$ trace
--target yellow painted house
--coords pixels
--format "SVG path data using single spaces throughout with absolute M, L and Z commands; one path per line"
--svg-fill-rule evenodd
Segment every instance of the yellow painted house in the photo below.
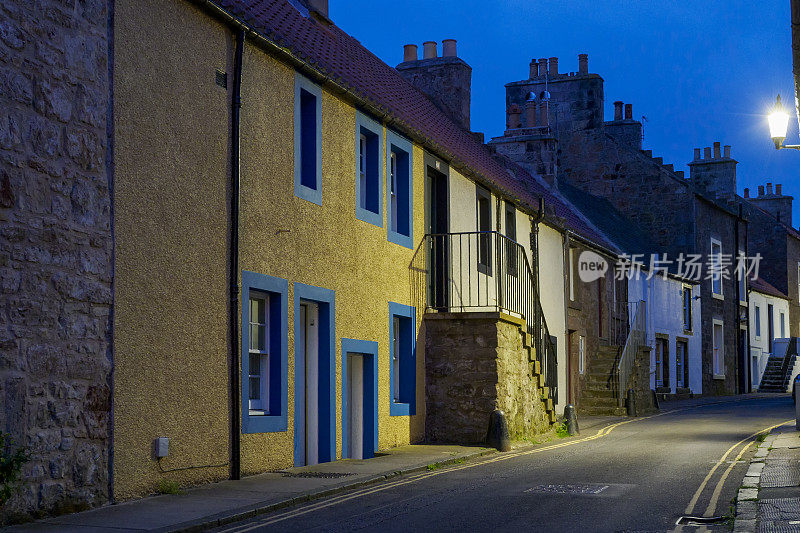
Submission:
M 475 136 L 455 122 L 401 76 L 328 20 L 325 2 L 217 0 L 117 0 L 114 13 L 113 136 L 115 267 L 113 486 L 116 500 L 150 493 L 161 479 L 191 484 L 346 458 L 369 458 L 377 450 L 420 441 L 426 437 L 425 345 L 423 315 L 430 302 L 420 298 L 410 268 L 430 234 L 503 230 L 506 239 L 519 220 L 521 266 L 534 259 L 528 236 L 534 234 L 540 195 L 512 175 Z M 551 384 L 537 392 L 554 421 L 556 374 L 556 351 L 552 347 Z M 564 279 L 558 230 L 546 229 L 556 237 L 551 263 L 559 269 L 542 275 Z M 557 324 L 563 324 L 563 301 L 557 293 L 549 304 Z

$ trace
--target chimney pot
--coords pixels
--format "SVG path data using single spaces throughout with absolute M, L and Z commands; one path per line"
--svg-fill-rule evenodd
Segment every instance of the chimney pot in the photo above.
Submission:
M 619 121 L 623 119 L 623 105 L 624 105 L 622 101 L 615 101 L 614 104 L 614 121 Z
M 531 100 L 527 100 L 525 104 L 526 118 L 526 126 L 529 128 L 533 128 L 537 126 L 536 117 L 536 109 L 537 105 L 535 101 Z
M 579 74 L 588 74 L 588 54 L 579 54 L 578 56 Z
M 624 108 L 625 114 L 625 120 L 632 120 L 632 104 L 625 104 Z
M 545 58 L 539 58 L 538 62 L 539 66 L 538 70 L 540 76 L 545 76 L 547 73 L 548 64 L 548 60 Z
M 749 198 L 749 188 L 744 188 L 744 198 Z
M 694 160 L 696 161 L 701 159 L 701 148 L 694 148 Z
M 442 53 L 442 57 L 457 57 L 457 41 L 454 39 L 444 39 L 442 42 L 443 51 Z
M 711 159 L 711 147 L 705 147 L 704 150 L 704 159 Z
M 767 195 L 772 195 L 773 193 L 773 189 L 771 181 L 766 184 L 766 191 Z
M 782 184 L 776 184 L 775 187 L 775 194 L 779 196 L 782 196 Z
M 764 195 L 764 187 L 763 185 L 759 185 L 758 188 L 758 196 L 760 197 Z
M 723 148 L 723 156 L 726 158 L 731 158 L 731 146 L 729 145 L 725 145 Z
M 427 41 L 423 43 L 423 59 L 437 58 L 437 43 L 434 41 Z
M 720 142 L 714 142 L 713 145 L 713 149 L 714 159 L 719 159 L 721 156 L 720 148 L 721 144 Z
M 418 46 L 415 44 L 405 44 L 404 47 L 404 57 L 403 61 L 405 62 L 414 61 L 418 60 Z
M 538 64 L 535 59 L 532 59 L 530 63 L 530 68 L 529 79 L 533 79 L 537 78 L 539 74 L 538 71 Z
M 549 58 L 549 66 L 550 70 L 549 72 L 550 76 L 554 76 L 558 75 L 558 58 L 556 57 L 553 57 Z

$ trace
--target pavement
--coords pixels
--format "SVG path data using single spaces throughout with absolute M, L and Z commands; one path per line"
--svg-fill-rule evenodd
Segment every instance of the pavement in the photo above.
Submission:
M 793 422 L 774 429 L 758 446 L 750 462 L 749 467 L 738 493 L 734 531 L 779 532 L 800 532 L 800 433 Z

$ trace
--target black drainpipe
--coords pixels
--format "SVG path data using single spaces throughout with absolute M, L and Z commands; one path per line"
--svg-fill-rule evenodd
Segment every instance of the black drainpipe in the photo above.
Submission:
M 231 108 L 231 200 L 230 211 L 231 215 L 230 256 L 230 307 L 229 311 L 230 341 L 230 390 L 231 404 L 230 419 L 231 443 L 230 478 L 236 480 L 241 478 L 240 450 L 241 445 L 240 408 L 239 325 L 238 321 L 239 311 L 239 234 L 240 212 L 240 128 L 241 86 L 243 47 L 247 31 L 240 27 L 236 34 L 236 44 L 234 62 L 233 85 Z

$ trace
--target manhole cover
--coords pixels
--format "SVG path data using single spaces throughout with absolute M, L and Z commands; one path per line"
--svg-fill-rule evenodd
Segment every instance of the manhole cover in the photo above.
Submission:
M 321 472 L 298 472 L 294 473 L 286 472 L 281 473 L 284 477 L 303 478 L 311 478 L 334 479 L 354 475 L 354 473 Z
M 608 488 L 609 488 L 609 485 L 599 484 L 545 484 L 532 487 L 524 492 L 543 493 L 568 494 L 577 494 L 594 495 L 599 494 Z

